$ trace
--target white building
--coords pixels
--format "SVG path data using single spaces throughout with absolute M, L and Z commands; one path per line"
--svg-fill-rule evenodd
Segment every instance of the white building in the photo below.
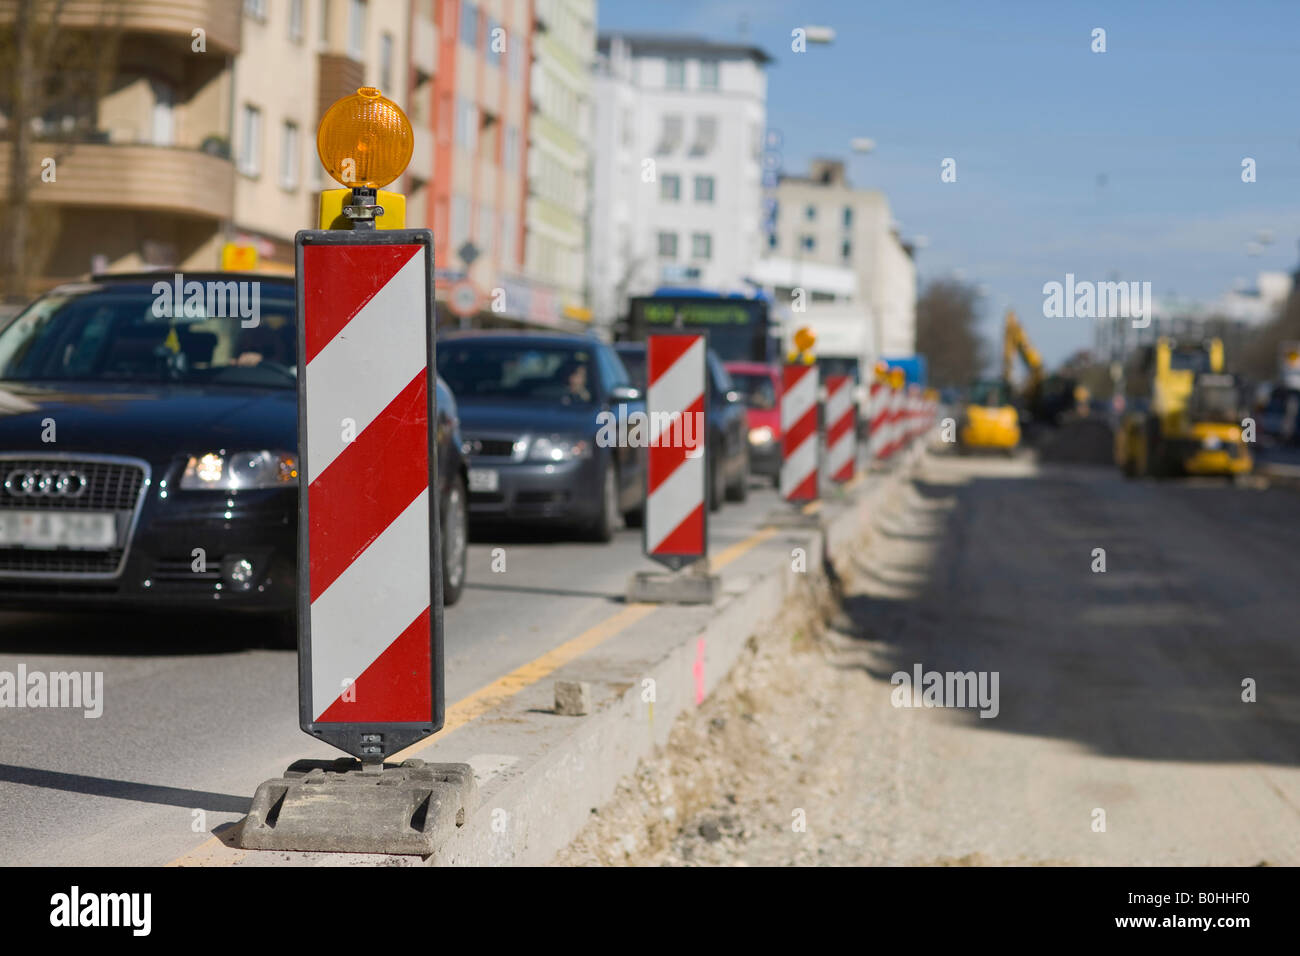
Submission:
M 611 34 L 598 38 L 595 84 L 596 111 L 589 264 L 594 320 L 605 325 L 626 313 L 626 299 L 664 285 L 693 285 L 721 291 L 742 290 L 760 253 L 760 161 L 765 123 L 767 53 L 750 45 L 712 42 L 696 36 Z
M 809 176 L 783 175 L 774 191 L 777 207 L 773 226 L 765 240 L 765 264 L 760 270 L 761 275 L 788 274 L 789 284 L 772 286 L 777 300 L 788 300 L 794 287 L 803 289 L 810 302 L 826 301 L 833 288 L 826 285 L 821 275 L 829 269 L 850 271 L 856 278 L 855 300 L 862 306 L 864 321 L 873 321 L 872 338 L 875 359 L 911 356 L 915 350 L 916 272 L 910 249 L 899 239 L 886 196 L 880 191 L 853 189 L 845 179 L 842 161 L 814 160 Z

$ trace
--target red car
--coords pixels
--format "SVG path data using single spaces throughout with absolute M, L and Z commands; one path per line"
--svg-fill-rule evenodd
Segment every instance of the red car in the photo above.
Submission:
M 760 362 L 750 361 L 732 361 L 724 364 L 736 389 L 742 395 L 747 408 L 747 416 L 750 470 L 754 474 L 770 477 L 774 484 L 779 484 L 781 457 L 781 435 L 779 409 L 781 382 L 779 369 Z

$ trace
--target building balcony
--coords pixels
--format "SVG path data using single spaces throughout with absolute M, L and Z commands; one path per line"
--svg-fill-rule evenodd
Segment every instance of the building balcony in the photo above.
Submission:
M 243 3 L 229 0 L 105 0 L 70 0 L 60 16 L 60 25 L 75 29 L 172 36 L 182 40 L 189 49 L 196 27 L 205 30 L 204 39 L 207 51 L 234 54 L 240 52 Z M 0 6 L 0 20 L 11 19 L 5 15 L 4 6 Z
M 234 167 L 230 159 L 193 149 L 136 144 L 116 144 L 93 142 L 35 142 L 32 148 L 31 168 L 27 180 L 33 201 L 65 205 L 165 212 L 215 220 L 231 219 L 233 213 Z M 0 181 L 10 181 L 10 150 L 0 150 Z M 47 158 L 55 159 L 55 181 L 48 182 L 41 179 L 42 162 Z

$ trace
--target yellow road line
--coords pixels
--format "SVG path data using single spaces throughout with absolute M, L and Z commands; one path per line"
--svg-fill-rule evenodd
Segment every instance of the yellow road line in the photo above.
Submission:
M 411 757 L 445 738 L 450 733 L 487 713 L 518 693 L 657 610 L 660 605 L 638 603 L 629 605 L 572 639 L 477 690 L 448 707 L 442 729 L 439 734 L 411 746 L 389 758 L 392 763 Z M 166 866 L 201 865 L 229 865 L 243 858 L 247 852 L 226 847 L 219 837 L 213 836 L 194 850 L 170 862 Z M 774 527 L 764 527 L 746 539 L 725 549 L 711 563 L 712 569 L 719 570 L 778 532 Z M 222 848 L 229 850 L 234 856 L 223 855 Z

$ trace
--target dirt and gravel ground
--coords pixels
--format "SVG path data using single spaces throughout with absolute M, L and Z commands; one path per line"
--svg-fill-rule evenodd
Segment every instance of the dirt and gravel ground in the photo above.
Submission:
M 901 512 L 881 518 L 871 540 L 839 560 L 842 592 L 813 594 L 756 640 L 723 686 L 694 713 L 678 721 L 668 748 L 639 768 L 556 862 L 563 864 L 709 865 L 1300 864 L 1300 646 L 1295 627 L 1295 528 L 1300 527 L 1300 496 L 1288 491 L 1243 489 L 1216 482 L 1165 484 L 1125 482 L 1108 469 L 1035 465 L 1031 460 L 930 459 Z M 999 672 L 999 713 L 982 719 L 974 709 L 894 707 L 890 676 L 918 664 L 925 670 Z M 1255 681 L 1256 701 L 1241 700 L 1246 679 Z M 1105 550 L 1106 571 L 1095 571 L 1097 547 Z

